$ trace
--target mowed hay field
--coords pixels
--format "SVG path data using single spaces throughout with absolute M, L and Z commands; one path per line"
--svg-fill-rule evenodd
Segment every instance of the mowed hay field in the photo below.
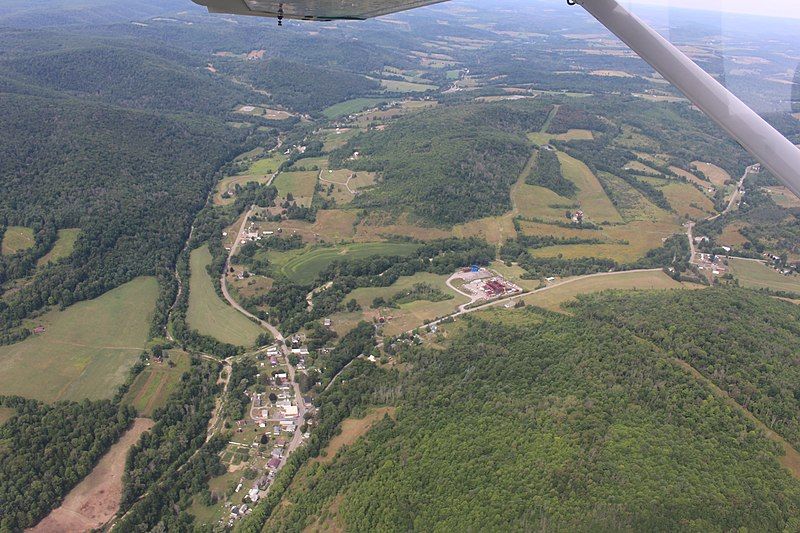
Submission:
M 169 356 L 161 363 L 152 362 L 138 375 L 125 396 L 123 402 L 134 406 L 141 416 L 150 417 L 156 409 L 164 406 L 168 397 L 175 389 L 182 375 L 189 369 L 190 359 L 188 354 L 179 350 L 170 350 L 164 354 Z M 174 363 L 174 367 L 170 366 L 169 362 Z
M 73 251 L 75 243 L 80 233 L 80 229 L 73 228 L 58 230 L 58 237 L 56 243 L 50 251 L 37 262 L 39 267 L 66 257 L 69 257 Z
M 125 381 L 130 367 L 135 363 L 147 340 L 151 318 L 158 293 L 158 286 L 154 277 L 136 279 L 93 300 L 78 303 L 62 311 L 51 311 L 36 321 L 47 329 L 43 334 L 32 336 L 20 343 L 0 347 L 0 394 L 22 396 L 47 401 L 111 398 L 115 393 L 117 387 Z
M 336 260 L 360 259 L 373 256 L 408 256 L 418 249 L 418 245 L 411 243 L 393 243 L 377 242 L 375 243 L 360 243 L 330 247 L 315 247 L 287 252 L 270 252 L 267 257 L 279 274 L 296 283 L 306 284 L 312 282 L 317 276 L 321 272 Z
M 19 251 L 27 249 L 31 247 L 35 244 L 34 231 L 30 228 L 18 226 L 9 226 L 6 230 L 2 237 L 2 244 L 1 249 L 3 255 L 11 255 Z
M 552 311 L 563 312 L 563 303 L 574 300 L 578 295 L 614 289 L 631 290 L 699 289 L 704 286 L 677 282 L 660 270 L 656 271 L 637 271 L 603 274 L 571 280 L 567 280 L 551 287 L 522 297 L 526 304 L 541 307 Z
M 278 191 L 279 197 L 283 199 L 287 198 L 288 193 L 292 195 L 297 205 L 301 206 L 310 207 L 312 202 L 319 171 L 299 171 L 297 172 L 283 172 L 276 177 L 274 183 Z
M 558 158 L 561 163 L 563 176 L 573 182 L 579 188 L 577 199 L 589 220 L 597 222 L 623 222 L 622 218 L 607 195 L 598 179 L 584 163 L 562 152 L 558 152 Z
M 758 289 L 765 288 L 782 291 L 786 291 L 800 294 L 800 276 L 796 275 L 792 276 L 784 276 L 761 262 L 735 258 L 729 258 L 730 273 L 739 280 L 741 286 Z
M 217 295 L 211 276 L 207 272 L 206 268 L 211 262 L 211 255 L 207 245 L 192 251 L 190 255 L 190 288 L 187 321 L 190 327 L 203 334 L 211 336 L 222 342 L 238 346 L 252 346 L 262 329 L 230 306 Z

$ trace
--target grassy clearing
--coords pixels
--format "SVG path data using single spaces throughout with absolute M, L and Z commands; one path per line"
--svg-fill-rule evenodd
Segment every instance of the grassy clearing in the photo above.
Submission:
M 145 345 L 158 291 L 156 279 L 147 277 L 136 279 L 93 300 L 78 303 L 62 311 L 50 311 L 31 325 L 42 325 L 47 329 L 44 333 L 30 337 L 21 343 L 0 347 L 0 394 L 18 395 L 50 402 L 65 399 L 71 400 L 108 398 L 114 395 L 118 386 L 125 381 L 129 368 L 134 364 Z
M 457 237 L 462 238 L 476 237 L 483 239 L 492 244 L 499 244 L 503 243 L 508 239 L 516 236 L 512 215 L 502 215 L 504 216 L 490 217 L 472 221 L 459 225 L 453 227 L 452 234 Z
M 709 182 L 701 179 L 697 176 L 689 172 L 678 167 L 670 166 L 669 168 L 677 175 L 684 178 L 690 182 L 698 185 L 706 190 L 714 186 Z
M 181 376 L 189 369 L 190 359 L 188 354 L 179 350 L 172 350 L 167 353 L 169 357 L 162 363 L 151 362 L 138 376 L 125 396 L 123 402 L 134 406 L 141 416 L 151 417 L 155 410 L 165 405 L 169 395 L 173 392 L 180 381 Z M 169 366 L 169 362 L 175 363 L 175 367 Z
M 331 130 L 326 133 L 323 138 L 323 152 L 330 152 L 343 146 L 358 133 L 358 129 L 342 129 L 338 130 Z
M 419 246 L 411 243 L 382 243 L 361 243 L 335 246 L 331 247 L 315 247 L 287 252 L 269 252 L 268 257 L 272 265 L 276 268 L 278 273 L 297 283 L 310 283 L 328 266 L 335 261 L 349 259 L 360 259 L 376 255 L 390 256 L 397 255 L 402 256 L 411 255 Z
M 589 220 L 599 222 L 623 222 L 622 218 L 608 197 L 598 179 L 584 163 L 560 151 L 558 155 L 562 168 L 562 172 L 565 178 L 573 182 L 579 188 L 577 199 Z
M 726 183 L 732 180 L 732 178 L 729 173 L 717 166 L 712 164 L 698 161 L 695 161 L 691 163 L 695 169 L 700 171 L 718 188 L 724 187 Z
M 570 129 L 567 133 L 561 134 L 556 134 L 541 132 L 529 133 L 528 138 L 533 142 L 539 145 L 549 144 L 553 140 L 563 141 L 578 140 L 591 140 L 595 137 L 592 131 L 583 129 Z
M 187 321 L 190 326 L 203 334 L 209 335 L 223 342 L 240 346 L 253 346 L 258 335 L 262 332 L 261 328 L 242 315 L 231 307 L 217 295 L 211 277 L 205 268 L 211 263 L 211 255 L 207 246 L 193 250 L 190 257 L 191 274 L 190 279 L 190 294 Z
M 18 226 L 9 226 L 4 233 L 2 240 L 2 255 L 12 255 L 20 251 L 33 247 L 35 243 L 34 231 L 30 228 Z
M 328 119 L 332 119 L 356 113 L 372 107 L 376 107 L 383 103 L 387 102 L 389 100 L 378 98 L 358 98 L 339 103 L 329 107 L 324 110 L 323 113 Z
M 764 189 L 771 197 L 776 204 L 787 209 L 800 208 L 800 199 L 791 192 L 787 187 L 781 186 L 777 186 L 764 188 Z
M 214 197 L 214 203 L 217 205 L 225 205 L 233 202 L 235 198 L 223 198 L 222 194 L 226 192 L 232 194 L 237 184 L 242 186 L 249 182 L 267 183 L 272 176 L 286 160 L 288 158 L 281 153 L 272 153 L 267 157 L 254 161 L 247 170 L 237 175 L 224 178 L 219 182 L 215 190 Z
M 371 305 L 373 300 L 378 297 L 388 300 L 397 293 L 411 289 L 415 284 L 424 283 L 436 288 L 447 294 L 451 294 L 455 297 L 461 296 L 447 287 L 446 282 L 448 276 L 423 272 L 410 276 L 406 276 L 399 278 L 397 282 L 388 287 L 367 287 L 357 289 L 347 296 L 347 301 L 351 298 L 355 299 L 364 309 L 368 309 Z M 447 300 L 454 308 L 456 300 Z
M 675 182 L 667 185 L 661 189 L 672 207 L 680 216 L 687 216 L 694 220 L 700 220 L 705 218 L 714 213 L 714 206 L 713 201 L 704 194 L 691 185 L 686 183 Z
M 725 226 L 725 227 L 717 240 L 719 244 L 730 246 L 740 246 L 749 241 L 739 230 L 747 226 L 747 224 L 742 222 L 735 222 Z
M 75 228 L 73 229 L 64 229 L 58 230 L 58 237 L 56 242 L 51 250 L 46 255 L 39 259 L 37 265 L 42 266 L 70 256 L 73 252 L 75 243 L 80 233 L 80 229 Z
M 397 92 L 422 92 L 439 89 L 436 85 L 394 80 L 381 80 L 381 85 L 386 91 Z
M 565 282 L 552 288 L 522 297 L 526 304 L 541 307 L 552 311 L 563 312 L 562 305 L 566 302 L 573 300 L 579 295 L 613 289 L 624 290 L 691 289 L 703 288 L 702 286 L 677 282 L 659 270 L 651 272 L 624 272 L 608 275 L 588 277 Z
M 300 220 L 284 220 L 280 222 L 266 222 L 261 224 L 262 229 L 276 231 L 280 228 L 285 236 L 290 236 L 296 234 L 300 235 L 306 242 L 311 243 L 325 242 L 332 243 L 353 240 L 355 233 L 354 225 L 357 217 L 356 211 L 341 209 L 333 209 L 331 210 L 321 210 L 317 212 L 316 223 L 311 223 Z M 383 232 L 377 232 L 374 237 L 358 239 L 362 241 L 373 241 L 381 239 L 378 234 Z
M 729 264 L 731 273 L 739 280 L 740 285 L 751 288 L 759 289 L 763 288 L 800 293 L 800 276 L 796 275 L 792 276 L 785 276 L 777 272 L 764 264 L 759 262 L 736 258 L 729 258 Z
M 1 426 L 13 417 L 16 412 L 13 408 L 0 407 L 0 426 Z
M 345 419 L 341 424 L 341 432 L 330 440 L 328 445 L 316 460 L 318 462 L 328 463 L 332 462 L 337 453 L 345 446 L 349 446 L 356 442 L 360 437 L 366 434 L 373 425 L 381 420 L 387 415 L 394 419 L 396 409 L 393 407 L 371 408 L 364 418 L 357 419 L 353 418 Z
M 299 172 L 283 172 L 277 176 L 274 183 L 281 198 L 287 198 L 288 194 L 291 194 L 298 205 L 310 207 L 312 202 L 319 171 L 301 171 Z
M 556 220 L 560 221 L 565 220 L 565 211 L 574 209 L 577 205 L 576 201 L 559 195 L 549 189 L 543 187 L 525 184 L 524 183 L 517 186 L 512 192 L 512 200 L 517 210 L 521 216 L 529 218 L 538 218 L 548 220 Z

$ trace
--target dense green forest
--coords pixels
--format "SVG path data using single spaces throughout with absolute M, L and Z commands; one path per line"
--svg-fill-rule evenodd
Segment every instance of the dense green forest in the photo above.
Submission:
M 85 102 L 7 95 L 0 99 L 0 120 L 5 125 L 0 134 L 0 175 L 5 191 L 0 197 L 0 218 L 11 224 L 54 229 L 76 227 L 82 230 L 72 255 L 66 260 L 41 269 L 35 279 L 0 308 L 0 323 L 7 327 L 44 305 L 66 305 L 99 295 L 139 275 L 152 275 L 171 266 L 184 243 L 194 214 L 202 207 L 218 166 L 231 157 L 243 136 L 213 121 L 126 110 Z M 26 270 L 10 265 L 5 271 L 23 275 Z M 42 255 L 48 250 L 44 248 L 36 252 Z
M 125 107 L 159 110 L 170 112 L 192 112 L 223 117 L 233 111 L 236 105 L 245 102 L 254 104 L 267 99 L 204 69 L 205 65 L 195 58 L 176 51 L 139 49 L 128 46 L 123 47 L 104 41 L 91 41 L 87 44 L 75 43 L 74 48 L 62 49 L 0 62 L 0 69 L 13 74 L 20 80 L 75 96 L 97 100 Z
M 385 210 L 395 213 L 406 211 L 427 222 L 442 225 L 450 225 L 506 212 L 510 207 L 510 189 L 532 154 L 524 133 L 540 129 L 547 117 L 549 106 L 538 102 L 524 101 L 515 103 L 462 105 L 432 110 L 401 119 L 384 131 L 369 132 L 358 136 L 331 156 L 332 164 L 358 171 L 378 171 L 381 178 L 379 186 L 358 197 L 354 203 L 363 208 Z M 355 160 L 350 159 L 357 150 L 361 156 Z
M 50 405 L 33 400 L 0 396 L 0 407 L 13 408 L 16 415 L 0 427 L 0 531 L 18 531 L 34 525 L 59 504 L 68 491 L 89 473 L 101 456 L 129 426 L 135 415 L 135 410 L 128 406 L 120 406 L 109 401 L 60 402 Z
M 556 315 L 530 309 L 469 319 L 446 349 L 407 348 L 399 358 L 413 369 L 399 377 L 394 394 L 380 400 L 398 405 L 397 420 L 385 419 L 328 465 L 312 463 L 303 468 L 265 528 L 271 531 L 298 531 L 327 521 L 350 531 L 400 531 L 436 528 L 492 531 L 533 530 L 604 531 L 641 530 L 728 531 L 742 529 L 764 531 L 793 530 L 800 526 L 800 484 L 776 461 L 781 451 L 751 423 L 670 359 L 684 351 L 678 346 L 637 338 L 635 331 L 686 331 L 702 335 L 708 312 L 719 299 L 724 310 L 733 306 L 734 295 L 753 328 L 740 338 L 761 339 L 780 326 L 782 342 L 792 342 L 786 350 L 775 349 L 772 360 L 791 365 L 791 347 L 800 342 L 800 332 L 784 330 L 781 312 L 791 307 L 741 290 L 730 296 L 719 289 L 675 295 L 597 296 L 591 299 L 594 308 L 617 308 L 616 300 L 641 308 L 627 325 L 619 308 L 612 316 L 596 315 L 585 303 L 575 307 L 575 316 Z M 663 306 L 671 297 L 683 300 L 676 308 Z M 271 506 L 266 504 L 255 516 L 263 520 Z
M 652 296 L 637 294 L 619 294 L 612 297 L 585 296 L 576 307 L 580 313 L 602 321 L 628 328 L 695 367 L 795 446 L 800 449 L 800 371 L 796 359 L 800 351 L 800 307 L 763 296 L 755 296 L 747 290 L 721 289 L 687 294 L 678 291 Z
M 271 95 L 271 101 L 297 111 L 306 113 L 319 111 L 338 102 L 366 95 L 379 89 L 380 84 L 363 76 L 339 70 L 319 67 L 307 62 L 299 62 L 282 59 L 273 59 L 267 62 L 235 66 L 234 72 L 240 75 L 255 87 L 268 91 Z

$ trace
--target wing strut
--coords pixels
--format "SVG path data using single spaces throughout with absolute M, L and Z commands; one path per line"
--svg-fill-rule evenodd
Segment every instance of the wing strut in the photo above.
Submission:
M 800 198 L 800 150 L 762 118 L 673 45 L 640 19 L 618 4 L 617 0 L 567 0 L 571 5 L 579 4 L 689 98 L 699 108 L 735 139 L 752 155 L 767 168 L 796 195 Z

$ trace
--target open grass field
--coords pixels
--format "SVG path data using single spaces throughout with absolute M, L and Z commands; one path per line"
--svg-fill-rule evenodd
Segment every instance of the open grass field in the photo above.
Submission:
M 735 222 L 725 226 L 719 237 L 717 238 L 717 242 L 722 245 L 731 246 L 741 246 L 749 240 L 739 231 L 748 225 L 742 222 Z
M 775 290 L 792 292 L 800 294 L 800 276 L 785 276 L 777 272 L 763 263 L 737 258 L 729 258 L 730 273 L 738 279 L 741 286 L 757 289 L 766 288 Z
M 436 85 L 394 80 L 381 80 L 381 85 L 386 91 L 395 92 L 422 92 L 439 89 Z
M 301 171 L 299 172 L 283 172 L 277 176 L 274 182 L 280 198 L 285 199 L 289 193 L 292 195 L 296 203 L 301 206 L 310 207 L 312 202 L 319 171 Z
M 508 214 L 500 216 L 491 217 L 475 220 L 462 224 L 453 227 L 452 234 L 457 237 L 464 238 L 476 237 L 487 241 L 492 244 L 503 244 L 507 239 L 516 237 L 516 233 L 513 222 L 513 215 Z
M 30 248 L 35 245 L 35 238 L 32 228 L 17 226 L 8 226 L 2 238 L 2 244 L 1 249 L 3 255 L 11 255 L 23 250 Z
M 42 266 L 60 259 L 68 257 L 72 254 L 75 243 L 80 233 L 80 229 L 74 228 L 58 230 L 58 237 L 56 242 L 51 250 L 46 255 L 39 259 L 37 265 Z
M 644 220 L 656 221 L 663 220 L 670 218 L 671 214 L 667 211 L 656 206 L 640 192 L 625 181 L 617 176 L 602 171 L 598 176 L 604 188 L 610 196 L 616 200 L 615 206 L 625 221 Z
M 151 362 L 137 377 L 122 402 L 135 406 L 140 416 L 151 417 L 155 410 L 165 405 L 169 396 L 175 389 L 182 375 L 189 369 L 190 363 L 189 355 L 181 350 L 171 350 L 167 352 L 169 358 L 162 363 Z M 170 361 L 175 364 L 174 368 L 167 363 Z
M 339 103 L 324 109 L 323 114 L 329 119 L 334 119 L 342 116 L 346 116 L 352 114 L 377 106 L 388 101 L 387 99 L 377 98 L 358 98 Z
M 20 343 L 0 347 L 0 394 L 17 395 L 47 401 L 111 398 L 127 377 L 129 369 L 136 361 L 147 341 L 151 318 L 158 293 L 158 286 L 154 277 L 136 279 L 93 300 L 78 303 L 62 311 L 51 311 L 36 320 L 35 324 L 46 327 L 45 333 L 32 336 Z
M 772 187 L 765 187 L 764 189 L 771 197 L 776 204 L 782 207 L 790 209 L 800 207 L 800 199 L 796 196 L 784 186 L 774 186 Z
M 363 418 L 347 418 L 341 424 L 341 432 L 332 438 L 319 457 L 314 460 L 318 462 L 328 463 L 332 462 L 337 453 L 344 447 L 352 445 L 362 436 L 366 434 L 373 425 L 381 420 L 387 415 L 394 418 L 396 408 L 392 407 L 371 408 Z
M 691 163 L 695 169 L 700 171 L 718 188 L 724 187 L 727 182 L 733 180 L 729 173 L 717 166 L 712 164 L 698 161 L 695 161 Z
M 700 220 L 706 218 L 710 215 L 714 214 L 714 205 L 712 200 L 693 186 L 687 183 L 675 182 L 662 187 L 661 189 L 670 204 L 677 213 L 682 216 L 687 216 L 694 220 Z
M 272 176 L 287 159 L 285 155 L 273 152 L 267 157 L 256 160 L 251 164 L 247 170 L 234 176 L 229 176 L 222 179 L 217 185 L 214 195 L 214 203 L 217 205 L 226 205 L 233 202 L 235 198 L 222 198 L 222 194 L 226 192 L 232 193 L 237 185 L 242 186 L 249 182 L 267 183 Z
M 412 288 L 415 284 L 424 283 L 436 288 L 447 294 L 454 296 L 453 300 L 447 300 L 455 309 L 457 299 L 455 299 L 462 296 L 447 287 L 446 282 L 448 276 L 444 275 L 439 275 L 425 272 L 421 272 L 411 276 L 404 276 L 398 279 L 398 281 L 388 287 L 365 287 L 356 289 L 347 296 L 347 300 L 354 298 L 365 309 L 369 308 L 375 298 L 381 297 L 387 300 L 398 293 Z M 462 297 L 460 303 L 464 303 L 468 300 Z
M 675 166 L 670 166 L 669 169 L 673 171 L 677 175 L 686 179 L 690 182 L 694 183 L 700 186 L 706 190 L 713 187 L 713 184 L 707 181 L 701 179 L 694 174 Z
M 572 210 L 577 207 L 576 201 L 572 199 L 563 197 L 547 188 L 522 183 L 517 185 L 512 191 L 512 202 L 520 215 L 527 218 L 538 218 L 548 220 L 565 220 L 565 211 L 568 209 Z
M 391 256 L 404 256 L 412 254 L 419 246 L 412 243 L 396 243 L 376 242 L 374 243 L 360 243 L 327 247 L 314 247 L 286 252 L 270 252 L 267 257 L 279 274 L 297 283 L 310 283 L 328 266 L 335 261 L 349 259 L 360 259 L 376 255 Z
M 533 142 L 539 145 L 547 144 L 554 140 L 562 141 L 579 140 L 591 140 L 595 137 L 592 131 L 583 129 L 570 129 L 567 133 L 559 134 L 537 132 L 528 134 L 528 138 Z
M 357 212 L 353 210 L 339 209 L 317 210 L 316 222 L 312 223 L 301 220 L 283 220 L 279 222 L 265 222 L 261 224 L 262 230 L 269 230 L 276 231 L 280 227 L 284 236 L 290 236 L 296 234 L 301 236 L 305 242 L 315 244 L 320 242 L 333 243 L 353 240 L 355 235 L 354 225 L 357 219 Z M 382 231 L 377 231 L 373 236 L 355 239 L 361 241 L 371 241 L 380 240 Z
M 563 175 L 578 187 L 577 199 L 589 220 L 597 222 L 623 222 L 622 218 L 608 197 L 598 179 L 584 163 L 560 151 L 558 157 L 561 163 Z
M 356 129 L 341 129 L 337 130 L 330 130 L 325 133 L 323 137 L 323 152 L 330 152 L 343 146 L 360 131 Z
M 207 272 L 206 267 L 211 263 L 211 255 L 207 246 L 192 250 L 190 257 L 190 267 L 191 271 L 189 301 L 187 320 L 189 326 L 203 334 L 211 336 L 223 342 L 239 346 L 252 346 L 262 329 L 231 307 L 216 294 L 211 276 Z
M 99 529 L 115 515 L 119 509 L 122 497 L 124 469 L 128 452 L 133 445 L 137 443 L 142 434 L 152 428 L 154 421 L 144 418 L 137 418 L 133 424 L 103 456 L 86 478 L 85 478 L 69 492 L 60 506 L 54 510 L 30 531 L 36 533 L 46 533 L 64 531 L 87 531 Z
M 609 241 L 599 244 L 584 244 L 555 246 L 531 250 L 531 255 L 535 257 L 555 257 L 560 255 L 567 259 L 575 259 L 585 257 L 591 257 L 608 258 L 623 264 L 633 262 L 641 258 L 649 251 L 662 245 L 664 239 L 676 233 L 680 233 L 682 229 L 677 223 L 669 221 L 635 221 L 627 224 L 607 227 L 602 233 L 604 237 L 597 237 L 587 233 L 586 238 L 601 238 Z M 622 240 L 628 243 L 623 245 Z
M 614 289 L 623 290 L 690 289 L 698 289 L 704 286 L 677 282 L 659 270 L 657 271 L 635 272 L 624 272 L 581 278 L 573 280 L 565 280 L 562 284 L 522 297 L 526 304 L 541 307 L 552 311 L 563 312 L 562 305 L 566 302 L 573 300 L 579 295 Z

